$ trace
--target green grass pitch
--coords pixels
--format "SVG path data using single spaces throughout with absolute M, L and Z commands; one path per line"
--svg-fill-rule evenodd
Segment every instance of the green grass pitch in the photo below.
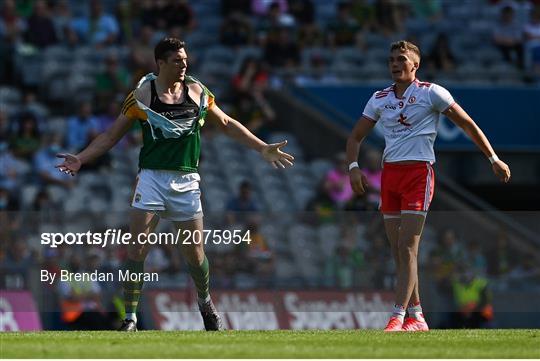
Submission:
M 199 331 L 146 331 L 135 333 L 122 333 L 110 331 L 84 332 L 50 332 L 0 333 L 0 348 L 1 358 L 540 358 L 540 330 L 435 330 L 425 333 L 410 333 L 388 334 L 374 330 L 333 330 L 331 331 L 227 331 L 219 333 L 210 333 Z

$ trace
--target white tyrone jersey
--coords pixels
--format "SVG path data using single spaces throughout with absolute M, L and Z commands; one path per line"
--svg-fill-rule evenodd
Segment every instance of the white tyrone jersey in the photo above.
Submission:
M 406 90 L 402 98 L 397 98 L 394 92 L 394 85 L 374 93 L 368 102 L 363 112 L 363 116 L 375 122 L 381 123 L 385 141 L 385 148 L 382 161 L 389 162 L 412 160 L 435 162 L 435 156 L 433 148 L 437 132 L 437 127 L 441 113 L 445 111 L 455 103 L 450 93 L 444 88 L 435 84 L 415 80 Z

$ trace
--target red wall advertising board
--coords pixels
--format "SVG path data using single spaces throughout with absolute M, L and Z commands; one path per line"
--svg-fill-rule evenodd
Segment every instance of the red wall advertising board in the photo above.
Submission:
M 212 295 L 214 302 L 221 313 L 227 329 L 246 330 L 307 329 L 327 329 L 382 328 L 386 324 L 388 312 L 392 304 L 392 297 L 391 293 L 371 292 L 318 291 L 246 291 L 222 292 L 214 291 Z M 156 329 L 169 330 L 202 330 L 202 321 L 192 294 L 186 291 L 150 290 L 146 292 L 145 301 L 153 325 Z
M 0 331 L 29 331 L 42 330 L 41 322 L 31 293 L 26 291 L 8 291 L 0 290 Z

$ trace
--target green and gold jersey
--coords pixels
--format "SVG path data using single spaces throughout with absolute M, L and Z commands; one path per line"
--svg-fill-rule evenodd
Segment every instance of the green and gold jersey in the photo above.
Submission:
M 184 82 L 185 100 L 180 104 L 165 104 L 160 101 L 155 88 L 156 75 L 148 74 L 137 84 L 137 90 L 145 83 L 150 81 L 151 95 L 151 101 L 148 107 L 136 99 L 133 92 L 128 95 L 122 107 L 122 114 L 131 119 L 136 119 L 140 122 L 143 136 L 143 145 L 139 157 L 139 168 L 143 169 L 175 170 L 187 172 L 197 172 L 200 154 L 200 129 L 204 124 L 204 120 L 208 110 L 214 105 L 214 95 L 201 83 L 193 77 L 186 76 Z M 202 89 L 199 105 L 189 97 L 188 85 L 194 83 L 200 85 Z

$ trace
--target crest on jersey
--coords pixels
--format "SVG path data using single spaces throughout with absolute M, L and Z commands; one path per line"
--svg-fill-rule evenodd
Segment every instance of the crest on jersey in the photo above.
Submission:
M 408 100 L 408 103 L 411 104 L 415 103 L 416 99 L 416 98 L 415 96 L 411 96 Z
M 407 127 L 411 126 L 411 124 L 407 122 L 406 123 L 407 116 L 403 115 L 403 113 L 402 112 L 399 116 L 398 122 L 403 125 Z

